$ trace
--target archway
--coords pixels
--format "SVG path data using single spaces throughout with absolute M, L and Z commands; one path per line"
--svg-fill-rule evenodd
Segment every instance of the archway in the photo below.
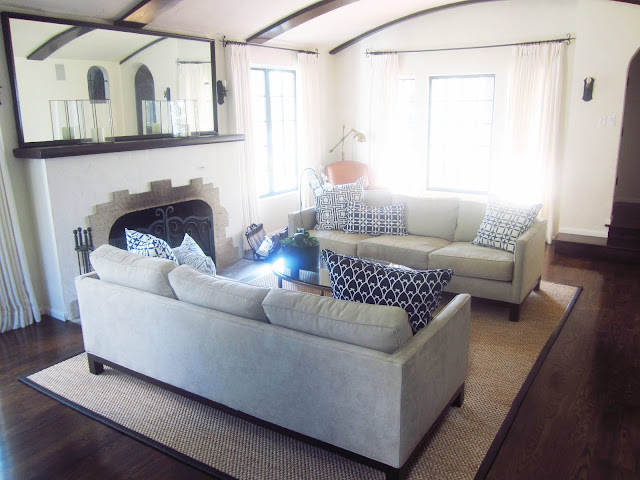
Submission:
M 152 123 L 155 123 L 155 110 L 152 104 L 143 105 L 143 101 L 147 100 L 155 100 L 155 93 L 153 76 L 149 69 L 145 65 L 141 65 L 138 69 L 135 76 L 135 88 L 136 106 L 138 130 L 138 135 L 149 134 L 153 132 L 149 131 L 145 131 L 143 123 L 143 108 L 146 108 L 146 112 L 147 118 L 151 120 Z
M 608 237 L 608 245 L 626 248 L 640 249 L 640 135 L 637 134 L 640 130 L 640 50 L 638 50 L 629 65 L 622 124 L 622 132 L 618 160 L 616 182 L 610 227 Z

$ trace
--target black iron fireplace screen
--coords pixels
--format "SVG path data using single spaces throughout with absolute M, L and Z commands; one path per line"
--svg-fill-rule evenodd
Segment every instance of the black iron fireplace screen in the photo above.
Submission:
M 150 208 L 125 214 L 116 221 L 109 232 L 109 244 L 126 250 L 125 228 L 153 235 L 164 240 L 173 248 L 180 246 L 186 232 L 198 243 L 206 255 L 210 256 L 215 261 L 215 252 L 212 209 L 207 203 L 201 200 L 191 200 L 170 205 Z

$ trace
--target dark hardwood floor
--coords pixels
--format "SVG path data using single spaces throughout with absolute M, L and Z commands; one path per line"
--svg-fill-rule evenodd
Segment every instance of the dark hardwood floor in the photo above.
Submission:
M 548 246 L 544 280 L 583 286 L 583 290 L 565 326 L 528 393 L 488 475 L 488 479 L 623 479 L 640 478 L 640 266 L 557 254 Z M 41 324 L 0 334 L 0 479 L 70 479 L 125 478 L 136 479 L 209 478 L 202 473 L 62 405 L 16 380 L 19 375 L 39 369 L 82 350 L 81 330 L 78 325 L 45 318 Z M 224 273 L 242 279 L 245 271 L 242 263 Z

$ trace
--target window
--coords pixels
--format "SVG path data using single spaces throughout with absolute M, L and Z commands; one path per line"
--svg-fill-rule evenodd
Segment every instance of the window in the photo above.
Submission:
M 258 191 L 261 196 L 267 196 L 297 189 L 297 177 L 296 112 L 296 79 L 294 71 L 262 68 L 252 68 L 251 76 L 253 99 L 253 114 L 255 134 L 254 148 L 258 167 Z
M 89 99 L 93 101 L 101 101 L 108 100 L 109 98 L 108 78 L 107 73 L 103 68 L 96 66 L 92 66 L 88 71 L 87 76 Z
M 487 193 L 489 188 L 489 173 L 490 169 L 495 75 L 472 76 L 430 77 L 430 88 L 427 184 L 429 190 L 441 190 L 477 193 Z

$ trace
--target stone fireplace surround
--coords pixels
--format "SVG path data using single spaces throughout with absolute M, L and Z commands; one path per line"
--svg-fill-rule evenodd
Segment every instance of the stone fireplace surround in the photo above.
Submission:
M 96 214 L 89 216 L 89 225 L 92 229 L 94 245 L 99 246 L 108 243 L 109 232 L 115 221 L 126 213 L 198 199 L 204 201 L 211 207 L 213 218 L 214 239 L 217 266 L 224 267 L 236 261 L 238 257 L 238 250 L 234 247 L 232 239 L 226 236 L 226 232 L 229 225 L 228 212 L 220 205 L 219 190 L 211 184 L 204 184 L 202 178 L 191 179 L 189 185 L 173 187 L 170 179 L 151 182 L 149 191 L 131 195 L 128 190 L 117 191 L 112 193 L 114 198 L 112 202 L 96 205 Z

